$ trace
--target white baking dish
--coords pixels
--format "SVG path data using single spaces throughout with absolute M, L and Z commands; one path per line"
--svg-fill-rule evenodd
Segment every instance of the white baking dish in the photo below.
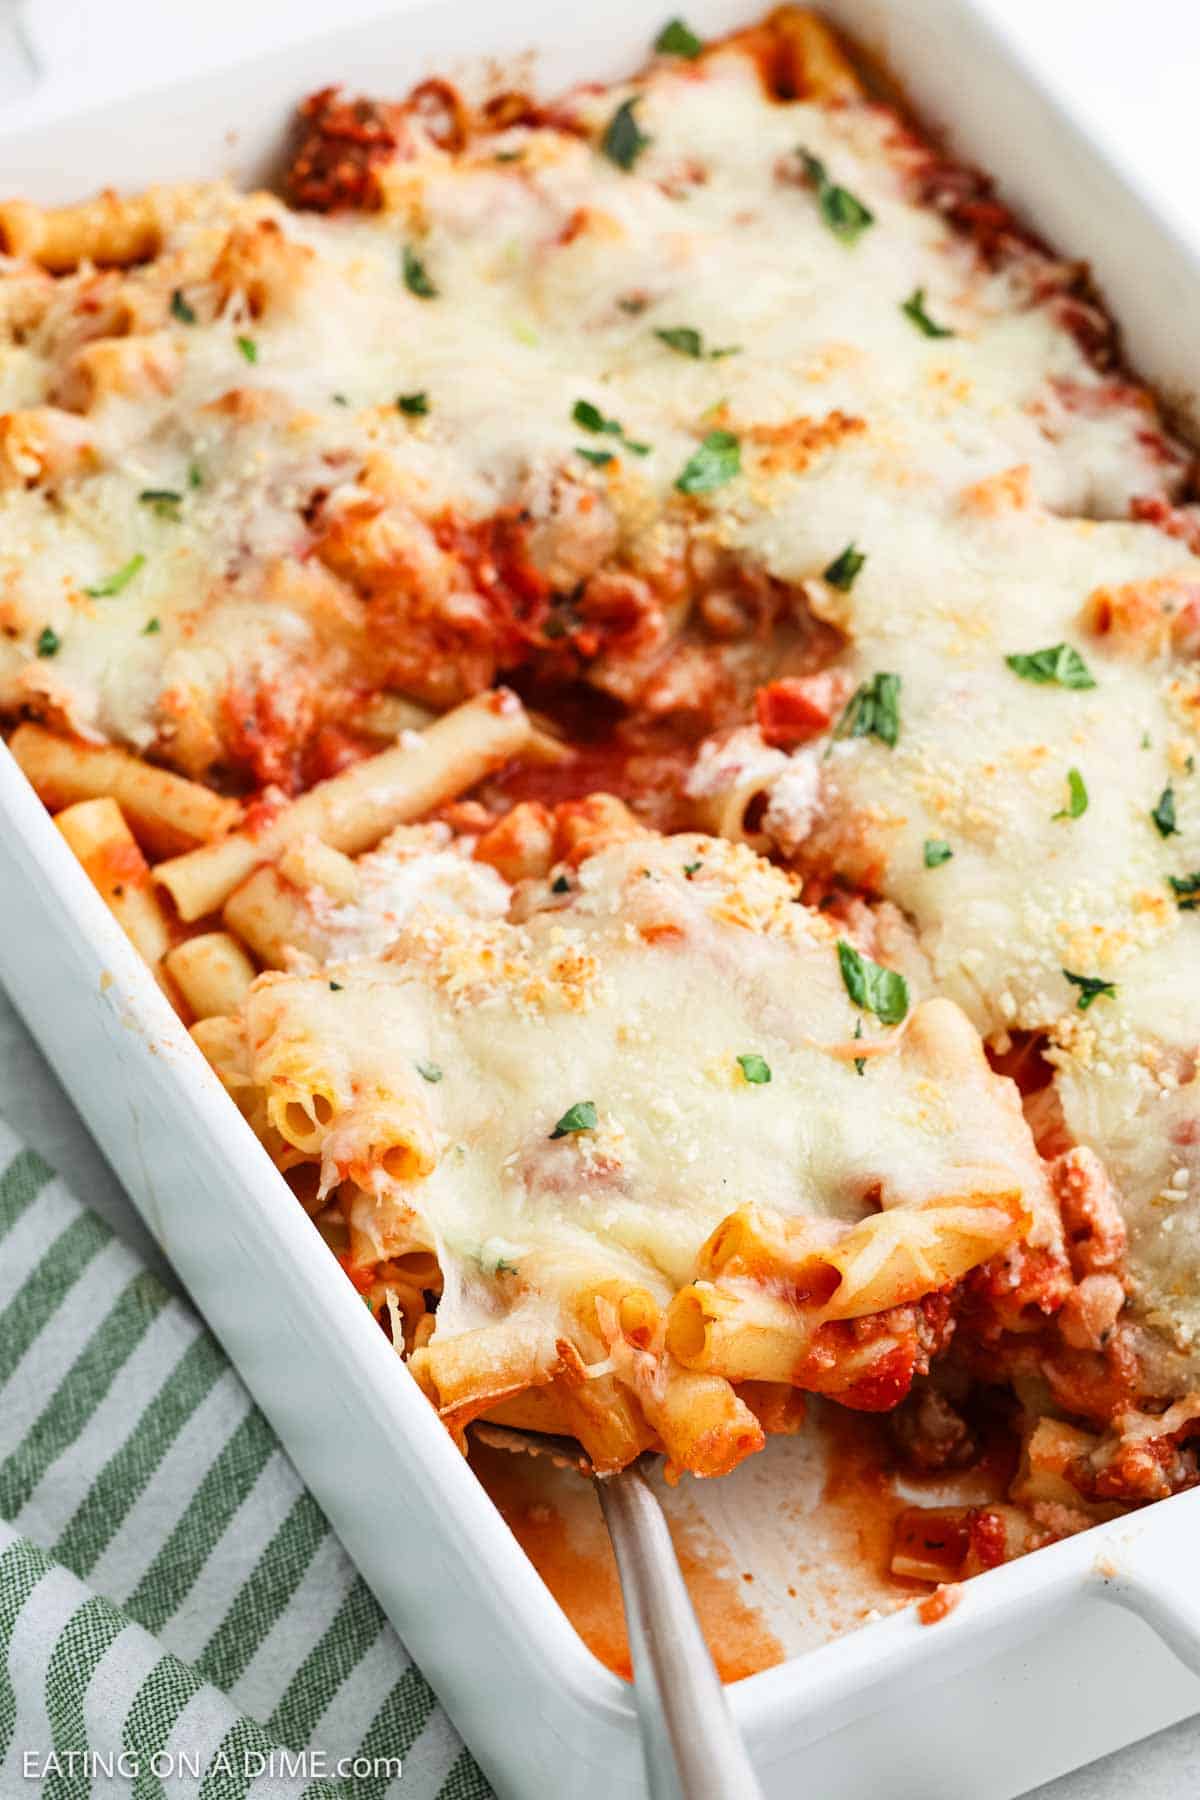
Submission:
M 584 1648 L 200 1057 L 5 752 L 0 755 L 0 975 L 154 1231 L 502 1796 L 635 1796 L 643 1791 L 634 1712 L 626 1688 Z M 769 1794 L 1002 1799 L 1200 1708 L 1200 1653 L 1199 1494 L 1183 1496 L 977 1579 L 945 1623 L 926 1629 L 907 1610 L 735 1685 L 732 1700 Z M 472 58 L 538 49 L 539 85 L 615 75 L 637 63 L 659 19 L 638 0 L 613 0 L 580 16 L 555 0 L 464 1 L 425 7 L 289 49 L 270 59 L 0 140 L 0 186 L 51 202 L 95 188 L 227 171 L 259 178 L 277 150 L 289 107 L 303 93 L 332 79 L 388 92 Z M 1200 315 L 1200 269 L 964 0 L 833 0 L 827 10 L 889 64 L 928 121 L 948 124 L 955 149 L 993 170 L 1029 218 L 1068 252 L 1090 254 L 1140 369 L 1188 409 L 1200 356 L 1183 323 Z M 688 0 L 688 20 L 709 32 L 752 17 L 756 0 Z

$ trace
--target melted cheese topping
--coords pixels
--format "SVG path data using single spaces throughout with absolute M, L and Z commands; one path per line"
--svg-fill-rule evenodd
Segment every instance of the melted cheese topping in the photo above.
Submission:
M 12 329 L 0 355 L 0 700 L 203 772 L 232 762 L 274 779 L 261 739 L 299 744 L 383 684 L 444 704 L 527 652 L 496 638 L 488 581 L 459 541 L 461 525 L 518 517 L 547 588 L 566 596 L 610 566 L 653 583 L 672 614 L 624 672 L 597 659 L 591 678 L 636 701 L 704 566 L 757 572 L 838 634 L 851 681 L 900 677 L 900 738 L 844 737 L 788 756 L 747 729 L 702 749 L 688 787 L 697 803 L 761 778 L 766 837 L 807 871 L 889 897 L 911 921 L 929 982 L 998 1044 L 1017 1029 L 1047 1038 L 1064 1134 L 1099 1151 L 1120 1188 L 1145 1355 L 1167 1385 L 1200 1376 L 1200 1214 L 1189 1199 L 1199 1175 L 1200 914 L 1179 907 L 1168 883 L 1200 868 L 1198 563 L 1153 527 L 1127 522 L 1135 501 L 1180 499 L 1187 470 L 1144 392 L 1095 368 L 1071 330 L 1063 267 L 1029 246 L 990 260 L 915 193 L 921 151 L 885 107 L 772 101 L 751 58 L 732 47 L 691 64 L 659 60 L 639 82 L 567 98 L 551 126 L 516 126 L 448 156 L 413 128 L 410 158 L 384 170 L 381 212 L 318 218 L 213 186 L 181 209 L 152 265 L 51 281 L 13 264 L 0 287 Z M 780 898 L 788 928 L 753 931 L 712 911 L 723 874 L 680 885 L 686 847 L 609 853 L 566 904 L 502 919 L 503 894 L 450 859 L 438 872 L 444 909 L 412 918 L 413 870 L 384 856 L 353 905 L 311 904 L 347 979 L 266 978 L 250 1002 L 257 1048 L 279 1035 L 322 1047 L 347 1093 L 431 1054 L 448 1074 L 410 1093 L 437 1149 L 418 1205 L 458 1275 L 437 1324 L 445 1332 L 497 1305 L 488 1263 L 556 1258 L 578 1243 L 676 1284 L 710 1225 L 741 1201 L 857 1218 L 877 1182 L 887 1206 L 953 1185 L 982 1146 L 1036 1187 L 1027 1149 L 995 1087 L 953 1089 L 897 1052 L 871 1063 L 870 1108 L 852 1066 L 819 1050 L 854 1027 L 823 930 Z M 713 492 L 685 498 L 679 475 L 711 430 L 738 438 L 740 470 Z M 1063 641 L 1082 652 L 1094 689 L 1023 681 L 1004 661 Z M 807 153 L 874 215 L 853 244 L 829 229 L 803 159 Z M 648 143 L 628 171 L 599 153 L 603 127 L 629 98 Z M 590 1096 L 603 1116 L 588 1144 L 546 1136 L 560 1110 Z M 867 559 L 848 591 L 821 578 L 849 543 Z M 754 1089 L 734 1075 L 741 1050 L 765 1055 L 774 1080 Z M 661 901 L 687 949 L 639 937 Z M 689 663 L 659 703 L 687 703 L 696 665 Z M 1176 827 L 1164 837 L 1150 815 L 1169 787 Z M 1114 985 L 1092 1002 L 1062 971 Z M 1087 810 L 1070 817 L 1070 771 L 1084 781 Z M 925 840 L 945 840 L 953 856 L 928 868 Z M 694 357 L 658 334 L 700 333 Z
M 314 975 L 263 976 L 243 1008 L 249 1079 L 265 1089 L 307 1057 L 336 1115 L 323 1146 L 325 1184 L 334 1186 L 379 1127 L 380 1096 L 401 1095 L 430 1151 L 420 1175 L 396 1181 L 382 1165 L 354 1218 L 384 1256 L 414 1215 L 436 1250 L 448 1285 L 437 1312 L 437 1334 L 451 1337 L 509 1310 L 532 1310 L 554 1330 L 564 1298 L 579 1281 L 632 1276 L 664 1301 L 693 1274 L 698 1247 L 727 1214 L 751 1204 L 791 1217 L 857 1221 L 879 1208 L 908 1208 L 940 1196 L 1021 1193 L 1035 1242 L 1055 1242 L 1057 1225 L 1012 1087 L 991 1074 L 965 1022 L 941 1001 L 915 1010 L 904 1028 L 883 1028 L 851 1004 L 839 968 L 833 927 L 795 902 L 791 881 L 739 845 L 691 835 L 617 845 L 585 860 L 565 895 L 540 882 L 503 919 L 418 909 L 382 956 L 354 956 Z M 596 1127 L 554 1137 L 556 1122 L 583 1100 L 595 1105 Z M 741 1056 L 762 1057 L 770 1079 L 748 1080 Z M 847 1049 L 860 1043 L 866 1062 L 860 1076 Z
M 402 686 L 416 674 L 390 665 L 363 617 L 361 559 L 416 583 L 450 635 L 486 626 L 487 606 L 433 524 L 447 514 L 478 521 L 518 507 L 544 532 L 539 559 L 553 585 L 569 588 L 607 554 L 651 570 L 679 561 L 684 532 L 792 578 L 815 575 L 868 516 L 843 504 L 812 520 L 811 481 L 863 498 L 891 517 L 933 486 L 943 493 L 1022 462 L 1045 505 L 1070 515 L 1123 515 L 1133 494 L 1172 494 L 1179 477 L 1144 394 L 1106 382 L 1090 365 L 1052 303 L 1057 266 L 1032 250 L 993 271 L 939 213 L 911 199 L 913 146 L 884 107 L 772 101 L 749 57 L 732 48 L 693 66 L 666 59 L 637 84 L 564 102 L 574 130 L 517 127 L 449 156 L 414 135 L 415 156 L 385 171 L 386 210 L 363 217 L 293 214 L 267 196 L 201 189 L 168 230 L 158 259 L 129 273 L 84 271 L 54 283 L 0 354 L 0 402 L 17 417 L 0 515 L 0 703 L 40 707 L 80 732 L 149 747 L 193 772 L 247 754 L 244 739 L 265 727 L 302 738 L 312 713 L 346 712 L 365 668 Z M 704 433 L 716 426 L 740 435 L 743 475 L 700 504 L 683 502 L 674 484 Z M 828 229 L 800 158 L 813 154 L 873 212 L 875 223 L 850 246 Z M 596 147 L 617 102 L 629 96 L 650 144 L 627 172 Z M 950 338 L 926 338 L 901 306 L 917 289 Z M 677 353 L 656 334 L 683 326 L 702 334 L 702 357 Z M 423 299 L 401 278 L 405 248 L 418 256 L 435 296 Z M 583 399 L 624 432 L 587 432 L 572 415 Z M 337 535 L 366 509 L 371 522 L 348 550 Z M 96 593 L 135 558 L 143 559 L 118 593 Z M 426 396 L 425 416 L 397 412 L 400 394 Z M 47 627 L 61 644 L 53 657 L 35 653 Z M 14 269 L 13 314 L 29 277 Z M 615 457 L 597 470 L 579 448 Z
M 885 670 L 900 676 L 900 731 L 894 748 L 871 736 L 834 740 L 825 756 L 805 748 L 792 759 L 804 796 L 819 769 L 820 797 L 800 818 L 801 832 L 776 829 L 776 841 L 808 867 L 840 874 L 896 902 L 913 922 L 937 991 L 955 998 L 985 1035 L 1001 1043 L 1014 1029 L 1046 1034 L 1068 1135 L 1095 1149 L 1111 1169 L 1128 1225 L 1134 1309 L 1153 1334 L 1142 1347 L 1158 1378 L 1173 1385 L 1200 1372 L 1200 1233 L 1174 1174 L 1193 1171 L 1200 1107 L 1194 1074 L 1200 1007 L 1200 916 L 1179 906 L 1169 882 L 1200 868 L 1200 677 L 1192 657 L 1170 653 L 1170 624 L 1185 624 L 1200 595 L 1200 568 L 1170 540 L 1140 525 L 1060 520 L 1030 502 L 987 515 L 975 496 L 928 494 L 896 510 L 840 492 L 833 480 L 808 495 L 823 530 L 831 518 L 869 554 L 841 615 L 853 640 L 848 665 L 859 682 Z M 1062 642 L 1078 649 L 1096 686 L 1073 689 L 1022 679 L 1005 660 Z M 1110 607 L 1106 594 L 1148 620 L 1138 644 L 1094 628 Z M 1062 971 L 1114 983 L 1115 993 L 1090 1000 Z M 1176 827 L 1164 837 L 1152 816 L 1169 788 Z M 1086 811 L 1071 818 L 1069 775 L 1074 768 L 1085 785 Z M 951 859 L 927 868 L 923 846 L 930 838 L 950 845 Z M 785 554 L 797 556 L 797 519 Z

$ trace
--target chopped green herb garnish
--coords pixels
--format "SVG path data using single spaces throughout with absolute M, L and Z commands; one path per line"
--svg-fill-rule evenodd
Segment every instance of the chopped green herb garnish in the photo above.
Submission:
M 566 876 L 560 874 L 551 885 L 551 892 L 557 894 L 563 894 L 570 891 L 570 882 Z
M 92 585 L 86 586 L 83 591 L 91 598 L 104 598 L 116 596 L 131 582 L 145 564 L 146 558 L 139 552 L 113 574 Z
M 800 153 L 806 176 L 816 190 L 819 210 L 824 221 L 832 233 L 845 243 L 852 244 L 874 221 L 874 216 L 865 205 L 846 189 L 830 181 L 824 163 L 801 148 Z
M 516 1275 L 518 1272 L 518 1265 L 509 1262 L 503 1258 L 499 1258 L 496 1263 L 493 1272 L 496 1276 L 509 1275 Z
M 170 304 L 170 311 L 173 317 L 183 324 L 192 325 L 197 322 L 197 314 L 188 302 L 181 289 L 175 288 L 172 293 Z
M 403 279 L 408 290 L 415 296 L 422 299 L 430 299 L 437 297 L 438 289 L 428 275 L 423 262 L 416 254 L 410 245 L 405 244 L 403 252 Z
M 926 337 L 934 339 L 955 337 L 954 331 L 935 322 L 925 310 L 925 289 L 919 286 L 901 306 L 902 311 Z
M 629 171 L 652 140 L 639 129 L 634 113 L 639 96 L 634 96 L 621 103 L 606 127 L 600 143 L 601 152 L 613 163 L 624 170 Z
M 576 446 L 576 453 L 597 468 L 604 468 L 616 460 L 613 452 L 596 450 L 580 446 Z
M 375 1317 L 374 1305 L 371 1299 L 368 1295 L 364 1294 L 360 1296 L 367 1309 L 373 1318 Z
M 192 463 L 189 467 L 188 475 L 189 485 L 192 489 L 200 489 L 203 485 L 204 477 L 200 466 L 196 463 Z
M 867 559 L 866 553 L 859 552 L 852 541 L 823 571 L 823 579 L 841 592 L 849 592 Z
M 184 496 L 176 490 L 164 489 L 147 489 L 140 492 L 138 501 L 151 505 L 158 516 L 173 521 L 178 521 L 179 514 L 178 510 Z
M 933 869 L 941 866 L 953 857 L 954 852 L 949 844 L 943 840 L 929 838 L 924 841 L 924 864 L 926 868 Z
M 397 409 L 403 414 L 410 416 L 426 416 L 429 411 L 428 394 L 422 391 L 398 396 L 396 402 Z
M 906 980 L 899 972 L 876 963 L 845 940 L 839 940 L 837 946 L 838 959 L 846 990 L 855 1004 L 872 1013 L 883 1023 L 889 1025 L 899 1024 L 906 1016 L 908 1009 L 908 993 Z
M 36 646 L 36 653 L 39 658 L 48 658 L 57 654 L 61 646 L 61 640 L 56 632 L 50 626 L 45 626 L 39 634 Z
M 1067 777 L 1069 797 L 1067 806 L 1052 814 L 1053 820 L 1079 818 L 1087 811 L 1089 800 L 1088 793 L 1083 776 L 1077 768 L 1072 767 L 1068 771 Z
M 606 418 L 594 404 L 586 400 L 580 399 L 573 405 L 572 414 L 573 420 L 584 428 L 594 432 L 622 436 L 622 429 L 618 421 Z
M 680 354 L 698 360 L 716 360 L 737 353 L 741 347 L 732 345 L 705 350 L 702 333 L 694 328 L 681 326 L 669 328 L 656 329 L 655 334 L 666 345 Z
M 1087 1011 L 1096 998 L 1103 997 L 1115 997 L 1117 989 L 1115 983 L 1099 978 L 1077 974 L 1063 967 L 1062 973 L 1068 982 L 1080 990 L 1076 1005 L 1076 1011 Z
M 496 163 L 505 164 L 514 163 L 523 159 L 524 151 L 520 148 L 495 152 L 493 159 Z
M 771 1070 L 764 1058 L 758 1053 L 751 1052 L 738 1055 L 736 1059 L 746 1082 L 751 1085 L 765 1085 L 772 1080 Z
M 596 1129 L 598 1121 L 597 1109 L 593 1101 L 588 1100 L 574 1103 L 560 1118 L 550 1136 L 550 1140 L 557 1140 L 567 1135 Z
M 865 1074 L 866 1062 L 865 1057 L 854 1057 L 853 1062 L 857 1075 L 862 1078 Z M 856 1022 L 854 1036 L 855 1040 L 860 1040 L 863 1036 L 863 1023 L 860 1016 Z
M 440 1065 L 431 1060 L 419 1060 L 415 1066 L 423 1079 L 432 1084 L 438 1084 L 443 1078 L 443 1071 Z
M 1200 909 L 1200 869 L 1180 877 L 1168 876 L 1169 884 L 1176 898 L 1178 908 L 1182 911 L 1194 911 Z
M 846 706 L 833 733 L 834 740 L 850 737 L 874 736 L 891 748 L 897 743 L 900 729 L 899 702 L 901 679 L 899 675 L 880 671 L 868 682 L 861 684 Z
M 236 339 L 237 347 L 246 362 L 252 365 L 257 364 L 259 353 L 258 346 L 255 340 L 249 336 L 239 335 Z
M 628 439 L 620 422 L 607 417 L 590 401 L 580 399 L 573 405 L 572 414 L 573 421 L 586 430 L 619 438 L 624 447 L 634 454 L 641 456 L 648 455 L 652 446 Z
M 1084 690 L 1094 688 L 1096 683 L 1078 651 L 1065 642 L 1030 653 L 1019 653 L 1006 656 L 1005 663 L 1021 678 L 1041 684 L 1055 684 L 1070 689 Z
M 1169 784 L 1163 791 L 1150 815 L 1160 835 L 1164 839 L 1178 833 L 1174 788 Z
M 343 984 L 330 979 L 329 984 L 330 991 L 337 992 L 343 991 Z
M 709 432 L 689 459 L 674 484 L 677 491 L 691 495 L 709 493 L 721 487 L 741 473 L 740 440 L 729 430 L 719 429 Z
M 683 873 L 686 879 L 691 880 L 696 873 L 703 867 L 702 860 L 698 859 L 687 864 L 683 865 Z
M 342 407 L 348 407 L 350 403 L 346 395 L 340 392 L 331 394 L 331 399 L 333 403 Z
M 681 18 L 673 18 L 664 26 L 654 44 L 655 51 L 661 54 L 673 55 L 692 60 L 699 56 L 704 47 L 703 42 Z
M 161 624 L 158 617 L 153 617 L 147 621 L 141 631 L 140 635 L 153 635 L 158 634 L 161 630 Z

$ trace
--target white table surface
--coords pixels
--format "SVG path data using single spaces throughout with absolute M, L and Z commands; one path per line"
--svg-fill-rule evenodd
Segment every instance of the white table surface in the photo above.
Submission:
M 334 15 L 322 0 L 214 0 L 190 7 L 154 0 L 0 0 L 0 101 L 7 123 L 52 116 L 75 106 L 251 56 L 261 49 L 390 10 L 375 0 L 340 0 Z M 1200 0 L 976 0 L 1030 45 L 1049 78 L 1151 188 L 1182 229 L 1200 244 L 1200 186 L 1196 179 L 1196 114 L 1200 98 Z M 0 1112 L 174 1286 L 173 1278 L 91 1138 L 15 1013 L 0 992 Z M 1200 1794 L 1200 1722 L 1198 1717 L 1035 1791 L 1038 1800 L 1175 1800 Z M 647 0 L 648 22 L 672 10 L 667 0 Z

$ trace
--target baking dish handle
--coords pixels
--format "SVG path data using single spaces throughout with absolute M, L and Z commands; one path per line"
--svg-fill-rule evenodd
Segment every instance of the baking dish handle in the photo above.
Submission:
M 1097 1557 L 1093 1573 L 1103 1597 L 1136 1614 L 1161 1638 L 1189 1670 L 1200 1676 L 1200 1566 L 1196 1559 L 1195 1495 L 1188 1493 L 1158 1503 L 1137 1517 L 1136 1526 L 1113 1541 L 1112 1547 Z

